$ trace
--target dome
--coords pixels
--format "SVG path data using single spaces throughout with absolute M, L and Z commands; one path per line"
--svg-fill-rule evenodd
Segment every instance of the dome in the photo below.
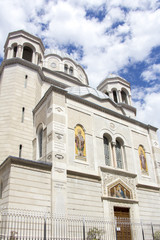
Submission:
M 67 92 L 70 94 L 81 96 L 84 96 L 90 94 L 97 97 L 101 99 L 104 99 L 109 98 L 108 96 L 100 91 L 97 90 L 93 88 L 87 87 L 83 87 L 76 86 L 72 87 L 66 88 Z
M 69 54 L 62 51 L 58 49 L 46 49 L 45 52 L 45 56 L 49 55 L 50 54 L 54 54 L 60 56 L 62 58 L 68 58 L 75 62 L 76 62 Z

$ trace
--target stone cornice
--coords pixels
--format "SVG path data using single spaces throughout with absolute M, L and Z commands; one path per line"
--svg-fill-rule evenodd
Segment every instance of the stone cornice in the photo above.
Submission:
M 119 174 L 118 175 L 132 178 L 136 178 L 137 176 L 137 174 L 131 173 L 126 171 L 122 169 L 118 169 L 106 167 L 100 166 L 100 170 L 103 172 L 107 172 L 113 174 L 117 174 L 115 175 Z
M 37 43 L 38 42 L 40 46 L 43 53 L 44 53 L 45 49 L 42 41 L 39 37 L 36 37 L 36 36 L 29 33 L 23 30 L 20 30 L 16 31 L 9 33 L 7 39 L 4 46 L 5 49 L 8 43 L 9 39 L 16 38 L 20 36 L 23 36 L 29 39 L 30 40 L 31 40 Z
M 53 85 L 58 86 L 62 88 L 66 88 L 70 86 L 69 85 L 62 83 L 60 83 L 60 82 L 53 79 L 45 76 L 41 68 L 35 64 L 32 63 L 26 60 L 19 58 L 13 58 L 5 60 L 4 60 L 1 65 L 0 68 L 0 74 L 1 74 L 5 66 L 16 64 L 19 64 L 23 66 L 27 67 L 36 71 L 37 71 L 37 72 L 40 76 L 42 81 L 52 84 L 55 84 Z M 54 72 L 51 73 L 54 75 Z M 56 76 L 58 75 L 56 74 L 55 74 Z
M 67 176 L 68 175 L 76 177 L 75 176 L 82 178 L 88 178 L 86 179 L 101 181 L 101 177 L 99 175 L 88 173 L 81 172 L 74 170 L 69 170 L 68 168 L 67 172 Z
M 123 103 L 119 103 L 117 104 L 123 108 L 127 108 L 126 109 L 130 110 L 135 113 L 136 116 L 136 108 L 130 105 Z
M 149 189 L 151 190 L 158 191 L 160 190 L 160 186 L 155 186 L 144 184 L 139 183 L 135 186 L 138 188 L 150 190 Z
M 52 165 L 52 163 L 48 162 L 46 162 L 34 161 L 21 158 L 19 158 L 14 156 L 10 156 L 0 165 L 0 169 L 1 169 L 7 165 L 5 164 L 11 164 L 25 166 L 34 168 L 44 170 L 51 171 Z
M 46 58 L 49 56 L 55 56 L 59 58 L 61 60 L 67 60 L 71 61 L 75 66 L 76 64 L 76 67 L 80 67 L 80 68 L 83 72 L 86 77 L 87 84 L 89 85 L 88 77 L 82 66 L 75 61 L 73 61 L 75 60 L 68 57 L 62 57 L 57 54 L 53 53 L 51 53 L 44 56 Z M 80 81 L 79 78 L 78 80 Z
M 83 86 L 87 86 L 88 88 L 88 85 L 84 84 L 77 78 L 73 76 L 71 76 L 65 73 L 58 71 L 53 71 L 47 68 L 43 67 L 42 66 L 42 71 L 45 72 L 45 71 L 54 75 L 61 78 L 64 77 L 62 78 L 70 82 L 75 83 L 77 84 L 75 85 Z
M 101 90 L 106 84 L 108 82 L 112 81 L 112 83 L 119 82 L 126 86 L 126 84 L 129 88 L 130 87 L 130 83 L 126 80 L 118 76 L 111 78 L 110 77 L 103 80 L 97 87 L 98 90 Z
M 64 88 L 71 87 L 67 84 L 65 84 L 53 79 L 46 76 L 45 75 L 43 72 L 43 70 L 47 72 L 49 72 L 54 76 L 61 78 L 62 78 L 62 73 L 57 71 L 53 71 L 46 68 L 42 68 L 42 70 L 39 66 L 28 61 L 20 58 L 11 58 L 3 61 L 0 67 L 0 74 L 1 74 L 5 66 L 16 64 L 19 64 L 23 66 L 27 67 L 36 71 L 37 71 L 40 76 L 42 81 L 52 84 L 59 87 Z M 76 84 L 80 86 L 86 86 L 86 85 L 80 82 L 78 82 L 78 78 L 72 77 L 65 75 L 65 78 L 63 74 L 63 78 L 69 81 L 70 82 L 75 83 L 75 80 L 77 80 Z M 74 78 L 74 81 L 73 79 Z
M 89 106 L 95 109 L 99 110 L 103 112 L 108 113 L 118 118 L 134 124 L 142 127 L 148 130 L 149 129 L 154 129 L 152 130 L 157 131 L 157 128 L 153 127 L 154 126 L 143 124 L 145 123 L 139 122 L 139 121 L 126 116 L 109 109 L 102 106 L 96 104 L 81 97 L 74 95 L 70 94 L 65 90 L 59 87 L 55 86 L 52 85 L 45 94 L 44 96 L 39 102 L 36 106 L 33 111 L 33 113 L 35 113 L 39 107 L 40 107 L 47 97 L 52 91 L 58 92 L 64 95 L 68 98 L 81 103 Z
M 108 197 L 102 196 L 102 198 L 101 196 L 102 200 L 107 200 L 108 201 L 121 203 L 120 202 L 122 203 L 133 204 L 137 203 L 138 205 L 138 201 L 133 199 L 119 198 L 112 197 Z

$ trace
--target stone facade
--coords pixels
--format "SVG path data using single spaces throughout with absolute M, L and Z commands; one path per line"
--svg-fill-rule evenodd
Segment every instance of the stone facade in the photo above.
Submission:
M 0 68 L 0 163 L 0 192 L 0 207 L 15 208 L 46 211 L 54 213 L 93 216 L 114 219 L 114 212 L 116 207 L 129 209 L 130 218 L 135 221 L 146 220 L 150 222 L 159 220 L 160 212 L 160 150 L 155 127 L 144 124 L 136 120 L 136 109 L 132 106 L 130 84 L 119 76 L 111 75 L 98 85 L 97 90 L 91 88 L 88 84 L 88 79 L 84 69 L 69 56 L 59 51 L 46 51 L 40 39 L 24 31 L 17 31 L 9 34 L 4 47 L 4 59 Z

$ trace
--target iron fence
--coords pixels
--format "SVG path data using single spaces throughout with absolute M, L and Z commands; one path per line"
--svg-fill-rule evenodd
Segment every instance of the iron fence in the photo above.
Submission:
M 126 219 L 117 219 L 114 221 L 107 221 L 106 219 L 76 216 L 68 216 L 52 215 L 48 213 L 35 212 L 12 210 L 7 209 L 0 212 L 0 240 L 42 240 L 40 239 L 47 240 L 160 240 L 160 224 L 134 222 L 130 222 Z

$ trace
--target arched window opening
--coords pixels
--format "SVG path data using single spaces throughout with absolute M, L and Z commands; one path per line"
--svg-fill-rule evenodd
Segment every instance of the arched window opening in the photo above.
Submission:
M 116 152 L 116 156 L 117 168 L 123 169 L 121 168 L 123 168 L 122 153 L 122 148 L 121 143 L 117 140 L 116 139 L 116 144 L 115 148 Z
M 16 57 L 17 53 L 17 46 L 15 46 L 13 50 L 13 57 Z
M 73 67 L 70 67 L 69 70 L 69 74 L 72 75 L 73 75 Z
M 113 98 L 116 103 L 118 103 L 117 94 L 115 89 L 113 92 Z
M 26 46 L 23 48 L 23 57 L 22 58 L 28 61 L 32 62 L 32 59 L 33 51 L 30 47 Z
M 121 92 L 122 102 L 126 104 L 127 104 L 127 93 L 126 95 L 125 91 L 122 90 Z
M 19 148 L 19 158 L 21 158 L 22 154 L 22 145 L 20 143 Z
M 38 158 L 41 158 L 42 156 L 42 147 L 43 135 L 43 131 L 42 127 L 41 127 L 38 132 Z
M 103 136 L 104 150 L 105 160 L 105 164 L 108 166 L 110 166 L 110 152 L 109 145 L 109 141 L 107 137 Z
M 68 65 L 66 63 L 64 66 L 64 72 L 67 73 L 68 73 Z

